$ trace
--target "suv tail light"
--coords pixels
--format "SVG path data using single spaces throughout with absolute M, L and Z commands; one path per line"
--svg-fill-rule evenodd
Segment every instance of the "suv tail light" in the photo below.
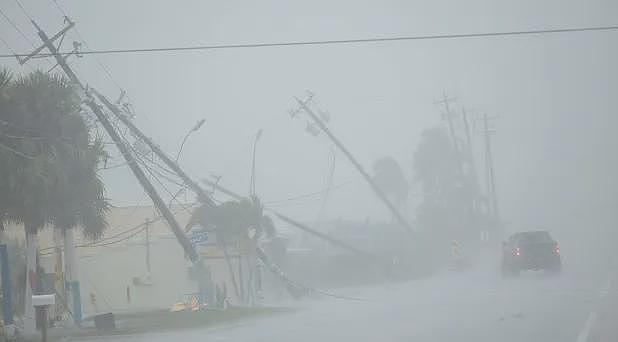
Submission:
M 560 254 L 560 248 L 558 244 L 557 243 L 554 247 L 553 252 L 558 255 Z
M 521 255 L 521 251 L 519 247 L 518 247 L 513 251 L 513 255 L 515 256 L 519 256 Z

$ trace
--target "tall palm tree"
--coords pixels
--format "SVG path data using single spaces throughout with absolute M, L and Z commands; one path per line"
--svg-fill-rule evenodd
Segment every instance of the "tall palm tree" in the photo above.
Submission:
M 399 164 L 393 157 L 383 157 L 375 162 L 373 166 L 374 175 L 373 178 L 376 184 L 390 199 L 398 210 L 399 210 L 406 201 L 408 195 L 409 185 Z
M 96 173 L 98 163 L 104 155 L 100 140 L 92 137 L 81 113 L 80 101 L 67 80 L 60 76 L 35 72 L 15 80 L 3 82 L 0 103 L 0 122 L 6 123 L 0 128 L 12 134 L 0 134 L 0 142 L 5 152 L 1 157 L 6 161 L 0 171 L 1 187 L 6 197 L 0 205 L 2 220 L 23 223 L 26 231 L 27 259 L 27 278 L 36 274 L 36 233 L 48 223 L 69 231 L 78 224 L 84 227 L 85 236 L 97 239 L 106 226 L 105 217 L 109 205 L 105 199 L 103 185 Z M 27 285 L 26 304 L 26 316 L 32 317 L 29 289 Z M 66 249 L 72 250 L 72 239 Z M 0 81 L 8 78 L 0 74 Z

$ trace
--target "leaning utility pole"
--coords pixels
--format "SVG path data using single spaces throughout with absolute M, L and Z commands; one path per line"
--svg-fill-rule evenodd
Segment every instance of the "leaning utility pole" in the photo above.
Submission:
M 461 152 L 459 146 L 458 139 L 456 135 L 453 120 L 452 121 L 454 114 L 450 107 L 450 102 L 454 100 L 453 98 L 448 98 L 444 91 L 442 100 L 436 101 L 433 103 L 437 105 L 444 104 L 445 111 L 442 116 L 444 120 L 446 119 L 453 146 L 459 170 L 460 176 L 463 180 L 464 176 L 463 161 L 462 163 Z
M 104 96 L 93 89 L 90 89 L 108 109 L 120 120 L 125 124 L 134 135 L 146 143 L 157 156 L 173 171 L 180 177 L 187 186 L 198 195 L 198 200 L 207 205 L 215 206 L 209 194 L 195 181 L 186 173 L 182 170 L 178 164 L 173 160 L 157 145 L 139 129 L 132 122 L 116 105 L 112 103 Z M 308 227 L 282 214 L 266 208 L 272 212 L 278 217 L 284 221 L 308 233 L 331 243 L 344 249 L 366 257 L 377 258 L 373 254 L 360 250 L 340 240 L 335 239 Z M 205 179 L 204 182 L 231 197 L 238 200 L 243 199 L 244 197 L 214 182 Z
M 495 183 L 495 170 L 494 170 L 490 135 L 496 131 L 489 128 L 488 121 L 494 118 L 489 118 L 486 113 L 483 116 L 483 132 L 485 140 L 485 161 L 487 173 L 487 178 L 486 183 L 488 195 L 490 197 L 491 205 L 491 210 L 495 219 L 498 221 L 500 216 L 499 211 L 497 197 L 497 193 Z
M 140 130 L 132 122 L 117 106 L 112 103 L 104 96 L 94 89 L 90 89 L 97 97 L 111 112 L 115 116 L 127 126 L 131 132 L 133 134 L 142 141 L 146 143 L 149 147 L 171 170 L 177 174 L 190 189 L 196 193 L 200 202 L 207 205 L 215 206 L 215 204 L 205 190 L 200 187 L 198 183 L 194 181 L 181 169 L 176 161 L 171 158 L 156 144 Z
M 369 184 L 374 192 L 387 207 L 400 224 L 410 233 L 414 232 L 411 226 L 390 201 L 384 193 L 373 180 L 371 176 L 366 172 L 362 166 L 337 138 L 331 132 L 326 125 L 309 107 L 305 101 L 295 98 L 302 110 L 304 110 L 314 122 L 330 139 L 344 154 Z
M 199 256 L 175 218 L 143 171 L 139 166 L 137 162 L 125 143 L 113 126 L 98 104 L 90 97 L 86 96 L 85 103 L 93 112 L 119 150 L 135 176 L 166 220 L 188 257 L 194 262 L 199 261 Z M 39 36 L 50 53 L 56 60 L 58 64 L 69 78 L 74 85 L 78 87 L 81 91 L 87 92 L 87 88 L 83 85 L 76 75 L 66 62 L 66 58 L 60 55 L 57 49 L 44 31 L 33 20 L 32 22 L 37 29 Z M 41 51 L 44 47 L 40 47 L 32 54 L 23 61 L 24 62 Z M 65 29 L 60 32 L 66 32 L 75 24 L 71 22 Z M 64 34 L 57 34 L 53 37 L 60 37 Z
M 462 107 L 462 119 L 464 126 L 466 137 L 466 142 L 467 148 L 466 148 L 468 156 L 468 162 L 470 166 L 470 172 L 473 178 L 475 190 L 478 190 L 478 178 L 472 144 L 470 129 L 466 109 Z
M 331 237 L 321 232 L 311 228 L 287 216 L 265 206 L 264 210 L 271 212 L 280 219 L 285 222 L 312 235 L 330 243 L 333 245 L 349 251 L 366 258 L 376 260 L 381 259 L 376 255 L 359 249 L 343 241 Z M 242 196 L 222 186 L 216 182 L 204 179 L 203 182 L 223 193 L 235 199 L 240 200 L 244 198 Z
M 478 172 L 476 166 L 476 161 L 474 157 L 474 151 L 472 146 L 472 142 L 470 129 L 469 122 L 465 108 L 462 108 L 462 120 L 463 120 L 466 137 L 466 143 L 467 161 L 469 165 L 470 175 L 475 196 L 473 206 L 475 211 L 478 209 L 479 189 L 479 185 Z

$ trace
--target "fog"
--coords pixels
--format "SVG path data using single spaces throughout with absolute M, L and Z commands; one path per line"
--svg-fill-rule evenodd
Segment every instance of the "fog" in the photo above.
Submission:
M 479 120 L 484 113 L 493 117 L 491 138 L 498 201 L 505 234 L 528 230 L 548 230 L 562 246 L 566 271 L 559 280 L 535 274 L 509 281 L 498 276 L 499 257 L 487 257 L 460 275 L 443 268 L 431 277 L 410 283 L 340 288 L 336 292 L 371 298 L 370 304 L 330 300 L 283 305 L 304 307 L 298 314 L 244 324 L 237 330 L 212 333 L 215 338 L 240 341 L 283 340 L 293 335 L 264 333 L 288 325 L 303 332 L 301 321 L 322 332 L 311 337 L 329 340 L 398 340 L 412 336 L 445 340 L 461 337 L 473 339 L 474 334 L 431 334 L 442 327 L 469 332 L 484 329 L 482 324 L 427 319 L 434 315 L 475 315 L 499 325 L 524 320 L 527 327 L 543 324 L 529 322 L 548 314 L 534 305 L 560 306 L 556 310 L 572 310 L 563 302 L 571 300 L 578 313 L 549 322 L 548 326 L 572 325 L 575 331 L 583 325 L 592 306 L 581 297 L 561 297 L 555 293 L 597 289 L 606 278 L 615 252 L 618 199 L 618 118 L 616 114 L 618 86 L 616 31 L 599 31 L 493 37 L 150 53 L 103 54 L 95 56 L 110 70 L 115 81 L 126 91 L 136 112 L 135 124 L 171 155 L 175 155 L 187 131 L 201 118 L 206 124 L 188 139 L 178 162 L 196 180 L 221 176 L 221 184 L 245 196 L 249 191 L 252 145 L 257 130 L 264 130 L 256 149 L 256 192 L 265 203 L 323 190 L 326 184 L 332 149 L 337 157 L 333 183 L 321 220 L 392 222 L 392 216 L 357 170 L 324 134 L 315 137 L 305 131 L 305 119 L 292 119 L 287 111 L 299 107 L 293 97 L 306 98 L 308 90 L 315 94 L 315 104 L 331 116 L 328 126 L 368 171 L 377 159 L 390 156 L 399 163 L 411 188 L 402 212 L 414 224 L 423 189 L 413 173 L 413 157 L 424 130 L 445 124 L 436 101 L 444 94 L 457 99 L 451 104 L 459 114 L 464 107 L 473 123 L 472 146 L 484 188 L 484 143 Z M 100 1 L 58 0 L 71 14 L 88 45 L 85 50 L 279 42 L 511 31 L 616 25 L 617 1 L 490 1 L 292 1 Z M 150 201 L 127 167 L 102 171 L 108 196 L 116 206 L 150 205 Z M 120 91 L 91 56 L 71 60 L 71 65 L 84 81 L 114 99 Z M 61 16 L 49 1 L 23 0 L 24 5 L 43 28 L 53 33 L 62 27 Z M 307 200 L 285 202 L 276 209 L 302 222 L 315 223 L 324 202 L 314 197 Z M 0 22 L 2 37 L 21 53 L 32 48 L 4 22 Z M 1 6 L 37 42 L 37 37 L 15 3 L 5 0 Z M 557 341 L 576 337 L 570 331 L 562 335 L 522 335 L 528 341 Z M 328 322 L 313 318 L 352 315 L 337 329 L 323 328 Z M 406 335 L 405 320 L 427 323 L 418 335 Z M 346 333 L 365 320 L 376 325 L 366 333 Z M 518 307 L 511 312 L 487 309 L 494 297 L 499 305 Z M 182 335 L 200 341 L 202 330 Z M 485 254 L 498 255 L 497 239 Z M 122 157 L 113 149 L 111 164 L 122 162 Z M 479 304 L 478 311 L 468 312 L 460 307 Z M 151 337 L 163 341 L 174 339 L 172 334 Z M 550 295 L 535 297 L 534 292 L 548 290 Z M 31 66 L 51 67 L 39 60 Z M 517 331 L 515 324 L 504 331 Z M 17 71 L 17 63 L 6 61 Z

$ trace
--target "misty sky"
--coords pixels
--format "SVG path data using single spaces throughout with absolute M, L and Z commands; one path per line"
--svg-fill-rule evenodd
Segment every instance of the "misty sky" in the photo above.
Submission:
M 305 133 L 303 121 L 290 119 L 287 110 L 295 107 L 292 96 L 305 96 L 305 90 L 314 91 L 319 105 L 330 112 L 332 129 L 368 169 L 379 157 L 392 156 L 400 162 L 408 178 L 412 181 L 412 155 L 422 130 L 440 123 L 440 112 L 433 102 L 446 90 L 475 117 L 484 113 L 501 116 L 495 123 L 494 148 L 499 197 L 503 218 L 513 226 L 541 226 L 554 228 L 566 224 L 579 225 L 592 219 L 601 224 L 616 220 L 618 159 L 617 144 L 618 32 L 588 32 L 552 35 L 379 43 L 353 45 L 288 47 L 157 54 L 128 54 L 99 56 L 131 98 L 137 112 L 136 124 L 171 154 L 175 154 L 185 133 L 201 118 L 207 119 L 203 128 L 188 140 L 180 162 L 196 179 L 223 174 L 222 183 L 242 194 L 248 191 L 252 139 L 258 128 L 265 130 L 257 150 L 257 192 L 268 202 L 322 189 L 327 173 L 330 144 L 324 136 L 315 138 Z M 58 0 L 77 23 L 77 27 L 93 49 L 289 41 L 501 31 L 617 25 L 618 1 L 492 1 L 293 1 L 107 1 Z M 332 192 L 326 217 L 388 219 L 388 214 L 342 154 L 338 153 L 334 184 L 350 182 Z M 118 205 L 149 203 L 127 167 L 104 172 L 109 196 Z M 81 79 L 115 99 L 119 92 L 90 56 L 72 62 Z M 62 26 L 62 17 L 49 0 L 23 0 L 26 7 L 50 34 Z M 316 219 L 320 201 L 310 200 L 278 208 L 304 220 Z M 3 0 L 0 5 L 34 41 L 37 36 L 13 1 Z M 4 21 L 0 21 L 0 33 L 16 50 L 26 52 L 32 48 Z M 2 62 L 19 71 L 13 59 Z M 480 136 L 475 134 L 475 144 L 481 144 Z

